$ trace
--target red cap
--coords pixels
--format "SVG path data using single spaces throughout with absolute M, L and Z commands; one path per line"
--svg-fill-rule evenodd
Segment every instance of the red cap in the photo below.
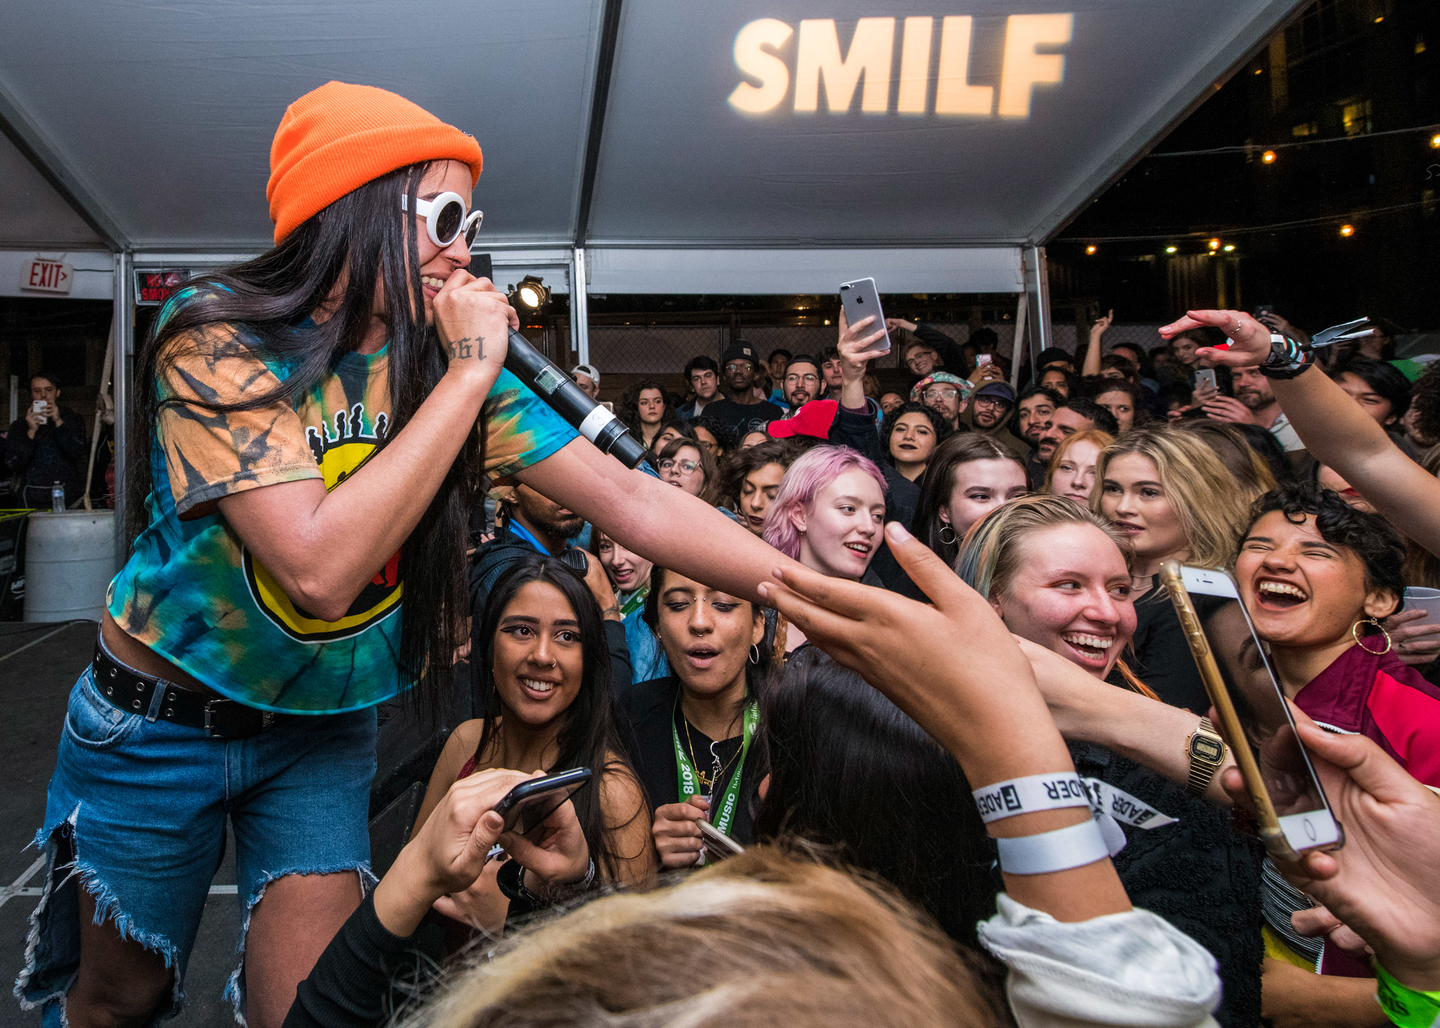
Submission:
M 839 402 L 835 400 L 814 400 L 806 403 L 793 415 L 787 419 L 772 421 L 766 427 L 767 434 L 775 438 L 784 438 L 796 436 L 808 436 L 823 439 L 827 439 L 839 408 Z

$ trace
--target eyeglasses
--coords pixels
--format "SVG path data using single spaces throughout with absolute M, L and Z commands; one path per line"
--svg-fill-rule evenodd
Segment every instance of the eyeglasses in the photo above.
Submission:
M 749 368 L 753 369 L 753 366 L 749 361 L 743 362 L 733 362 L 726 364 L 724 369 L 728 374 L 744 368 Z
M 787 385 L 801 383 L 816 384 L 819 380 L 818 376 L 812 373 L 803 375 L 795 374 L 787 375 L 784 381 Z
M 483 211 L 477 210 L 467 213 L 468 207 L 463 197 L 454 192 L 443 192 L 432 201 L 417 199 L 415 203 L 415 214 L 425 219 L 429 238 L 437 247 L 444 248 L 450 246 L 463 232 L 467 247 L 472 245 L 483 220 Z M 402 194 L 400 204 L 402 210 L 408 210 L 408 197 Z
M 927 401 L 941 399 L 953 399 L 958 398 L 960 394 L 958 390 L 954 388 L 930 388 L 922 392 L 922 399 Z
M 1007 406 L 1009 402 L 1002 398 L 991 396 L 983 396 L 975 399 L 975 403 L 977 407 L 1000 407 Z
M 665 459 L 660 461 L 659 467 L 661 471 L 668 471 L 674 469 L 685 475 L 692 475 L 701 467 L 697 462 L 690 460 Z

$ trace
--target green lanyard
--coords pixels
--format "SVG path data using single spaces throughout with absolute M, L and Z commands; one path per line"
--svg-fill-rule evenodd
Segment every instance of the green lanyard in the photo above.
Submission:
M 620 614 L 622 619 L 643 606 L 650 588 L 650 583 L 648 579 L 628 595 L 620 607 Z
M 728 835 L 738 798 L 744 763 L 758 722 L 758 702 L 752 700 L 746 703 L 743 718 L 743 741 L 736 767 L 722 795 L 718 809 L 714 805 L 712 796 L 711 823 L 721 832 Z M 679 799 L 683 802 L 696 795 L 702 795 L 699 775 L 681 744 L 678 729 L 675 724 L 676 718 L 672 716 L 672 736 L 676 758 Z M 678 711 L 680 698 L 677 694 L 676 706 Z

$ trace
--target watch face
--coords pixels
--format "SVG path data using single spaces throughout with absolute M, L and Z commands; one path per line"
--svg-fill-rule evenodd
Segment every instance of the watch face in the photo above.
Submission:
M 1218 763 L 1223 759 L 1224 749 L 1223 742 L 1197 734 L 1191 737 L 1190 746 L 1190 754 L 1198 760 L 1214 763 Z

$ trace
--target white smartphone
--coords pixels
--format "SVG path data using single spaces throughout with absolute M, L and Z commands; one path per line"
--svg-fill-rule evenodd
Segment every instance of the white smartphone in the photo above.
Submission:
M 990 354 L 981 353 L 976 356 L 977 367 L 987 364 L 992 362 L 992 355 Z
M 879 345 L 873 348 L 889 353 L 891 346 L 878 292 L 873 278 L 865 278 L 842 283 L 839 288 L 839 293 L 848 323 L 854 325 L 867 317 L 874 316 L 875 322 L 867 327 L 866 336 L 878 330 L 886 333 Z
M 704 854 L 707 863 L 712 863 L 730 856 L 744 853 L 744 847 L 703 819 L 696 821 L 700 829 Z
M 1258 637 L 1231 575 L 1222 570 L 1178 565 L 1168 560 L 1161 571 L 1215 709 L 1218 729 L 1229 744 L 1255 803 L 1262 840 L 1271 854 L 1292 860 L 1305 851 L 1343 846 L 1343 829 L 1334 817 L 1321 784 L 1297 735 L 1295 724 L 1271 664 L 1266 646 Z
M 32 411 L 41 415 L 38 420 L 40 424 L 48 424 L 48 419 L 44 413 L 48 405 L 46 401 L 42 400 L 35 400 L 32 404 Z
M 1216 373 L 1214 369 L 1200 369 L 1196 371 L 1196 378 L 1195 387 L 1196 391 L 1207 387 L 1212 390 L 1218 390 L 1218 386 Z

